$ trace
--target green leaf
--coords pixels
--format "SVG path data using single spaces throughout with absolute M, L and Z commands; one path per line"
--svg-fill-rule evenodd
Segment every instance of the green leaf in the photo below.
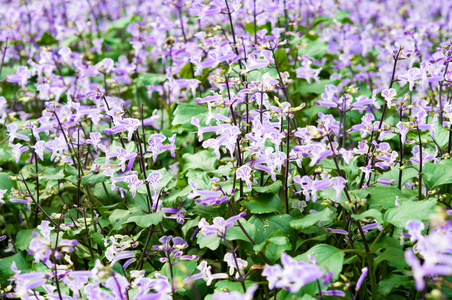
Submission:
M 337 11 L 335 17 L 335 19 L 341 23 L 348 23 L 353 25 L 354 24 L 348 16 L 349 16 L 349 11 Z
M 265 256 L 271 261 L 269 262 L 275 263 L 280 257 L 283 252 L 287 251 L 292 249 L 291 243 L 287 237 L 282 230 L 278 230 L 277 232 L 272 232 L 267 240 L 259 244 L 254 245 L 253 250 L 259 252 L 264 252 Z
M 255 242 L 259 244 L 265 241 L 269 237 L 271 233 L 280 230 L 284 232 L 286 236 L 294 237 L 298 234 L 289 225 L 292 219 L 290 215 L 285 214 L 281 215 L 268 215 L 261 214 L 259 215 L 255 215 L 248 220 L 249 223 L 254 224 L 256 229 L 256 233 Z M 293 240 L 293 238 L 290 239 Z
M 13 277 L 14 273 L 11 269 L 11 266 L 14 261 L 16 264 L 17 269 L 21 270 L 23 274 L 24 273 L 27 273 L 31 271 L 31 262 L 27 261 L 25 257 L 24 252 L 21 251 L 11 256 L 4 258 L 0 259 L 0 283 L 2 287 L 6 287 L 8 284 L 8 280 L 12 275 Z
M 390 209 L 385 213 L 384 220 L 390 223 L 399 228 L 404 228 L 407 222 L 411 220 L 418 220 L 422 221 L 428 219 L 430 214 L 434 212 L 434 208 L 438 202 L 434 199 L 433 200 L 411 201 L 407 201 L 401 204 L 401 206 Z
M 322 58 L 325 54 L 328 48 L 328 44 L 318 39 L 314 41 L 311 40 L 307 38 L 302 38 L 301 41 L 301 46 L 299 50 L 298 49 L 298 54 L 300 57 L 304 55 L 305 55 L 312 58 Z
M 17 68 L 7 66 L 3 66 L 2 71 L 0 75 L 0 81 L 4 81 L 7 75 L 15 74 Z M 5 151 L 4 150 L 3 147 L 1 150 Z
M 114 225 L 113 226 L 112 230 L 117 230 L 122 228 L 123 226 L 122 224 L 127 221 L 129 216 L 132 213 L 128 210 L 118 209 L 114 209 L 109 218 L 110 223 Z
M 276 194 L 279 192 L 281 185 L 282 187 L 282 182 L 279 180 L 278 180 L 267 186 L 253 186 L 253 190 L 254 190 L 259 193 L 269 193 Z
M 186 237 L 189 230 L 194 227 L 198 226 L 199 222 L 201 217 L 199 215 L 194 218 L 188 219 L 182 227 L 182 232 L 184 237 Z
M 403 202 L 408 200 L 412 197 L 404 193 L 405 189 L 400 190 L 396 187 L 386 186 L 378 186 L 374 187 L 369 187 L 367 190 L 371 196 L 367 203 L 372 206 L 379 206 L 385 209 L 396 207 L 395 205 L 396 197 L 399 196 L 399 203 L 403 203 Z
M 327 271 L 330 271 L 334 273 L 333 280 L 337 280 L 342 269 L 345 254 L 340 250 L 332 246 L 325 244 L 321 244 L 315 246 L 305 253 L 294 258 L 298 261 L 302 261 L 309 262 L 308 254 L 312 255 L 317 262 L 320 267 Z
M 167 79 L 166 75 L 153 73 L 140 73 L 138 77 L 134 80 L 137 85 L 140 86 L 151 86 L 160 84 Z
M 399 177 L 399 169 L 397 168 L 393 168 L 393 169 L 380 175 L 379 178 L 386 178 L 390 180 L 395 180 L 395 185 L 399 184 L 398 183 Z M 418 176 L 418 172 L 415 169 L 411 168 L 407 168 L 409 169 L 404 169 L 402 173 L 402 186 L 408 180 Z
M 168 263 L 169 262 L 165 263 L 161 270 L 161 274 L 170 278 L 173 276 L 175 279 L 179 277 L 181 280 L 187 277 L 193 273 L 196 268 L 197 264 L 197 261 L 181 261 L 178 263 L 173 265 L 172 268 L 172 275 L 171 273 L 170 267 Z
M 415 284 L 413 282 L 409 277 L 401 275 L 393 274 L 388 278 L 383 280 L 379 282 L 379 292 L 385 297 L 390 294 L 393 289 L 398 287 L 402 285 L 404 288 L 409 289 Z
M 423 173 L 433 175 L 429 178 L 424 175 L 424 182 L 426 186 L 429 191 L 438 186 L 452 183 L 452 177 L 451 166 L 444 163 L 436 164 L 430 163 L 426 163 L 423 167 Z
M 17 249 L 22 250 L 28 250 L 30 242 L 34 238 L 32 234 L 34 230 L 35 229 L 27 229 L 25 230 L 21 230 L 17 233 L 15 241 L 15 245 Z
M 0 189 L 6 189 L 8 195 L 11 191 L 11 188 L 17 188 L 16 182 L 8 178 L 10 177 L 8 176 L 12 175 L 5 172 L 1 172 L 3 173 L 0 173 Z
M 382 223 L 383 221 L 383 217 L 381 212 L 375 209 L 371 209 L 369 210 L 364 212 L 360 214 L 352 214 L 352 218 L 355 220 L 362 220 L 368 218 L 372 218 L 376 220 L 377 222 Z
M 383 261 L 387 261 L 389 266 L 394 267 L 398 269 L 404 269 L 409 267 L 405 260 L 404 252 L 402 249 L 398 248 L 391 247 L 386 249 L 383 253 L 379 254 L 375 259 L 375 267 Z
M 320 16 L 315 18 L 313 23 L 312 26 L 314 27 L 319 24 L 322 23 L 327 24 L 331 23 L 332 19 L 328 17 L 322 16 Z
M 223 280 L 219 280 L 215 285 L 215 289 L 221 291 L 239 291 L 237 292 L 243 293 L 243 289 L 241 283 L 237 281 Z M 250 280 L 245 280 L 245 286 L 248 288 L 254 284 L 255 284 L 255 282 Z
M 180 74 L 180 78 L 192 79 L 195 78 L 193 73 L 192 70 L 194 70 L 193 64 L 189 63 L 187 63 L 181 68 L 179 74 Z
M 279 70 L 281 73 L 287 71 L 289 67 L 289 62 L 287 56 L 286 49 L 284 48 L 282 48 L 275 51 L 275 61 L 277 65 Z
M 134 215 L 129 217 L 124 223 L 136 223 L 139 227 L 146 228 L 150 227 L 152 225 L 156 225 L 160 223 L 163 219 L 163 211 L 155 212 L 156 213 L 147 214 L 143 212 L 140 211 L 138 215 Z
M 261 214 L 277 212 L 281 213 L 282 209 L 281 203 L 281 199 L 276 195 L 272 194 L 263 194 L 256 198 L 249 201 L 244 201 L 244 205 L 249 209 L 251 213 L 256 214 Z
M 103 172 L 97 172 L 99 173 L 92 172 L 91 173 L 82 177 L 81 183 L 82 185 L 89 184 L 95 184 L 100 182 L 104 182 L 106 181 L 108 177 L 103 174 Z
M 208 108 L 198 104 L 194 103 L 178 103 L 174 112 L 174 118 L 172 122 L 173 126 L 177 125 L 181 125 L 184 127 L 188 127 L 190 128 L 195 127 L 191 123 L 192 117 L 197 117 L 201 124 L 205 124 L 206 116 L 208 112 Z
M 112 21 L 108 23 L 107 31 L 110 31 L 119 29 L 123 29 L 129 25 L 132 21 L 130 17 L 125 17 Z
M 308 228 L 319 222 L 332 222 L 336 214 L 331 210 L 328 208 L 326 208 L 320 212 L 316 213 L 311 213 L 307 215 L 300 219 L 290 221 L 290 226 L 295 229 L 300 230 L 306 228 Z
M 47 32 L 45 32 L 41 35 L 40 40 L 39 40 L 35 43 L 40 46 L 48 46 L 57 44 L 58 42 L 52 35 Z
M 204 248 L 208 248 L 211 250 L 215 250 L 219 247 L 220 243 L 220 238 L 216 236 L 200 236 L 198 233 L 198 240 L 197 238 L 198 245 L 201 249 Z
M 215 166 L 218 161 L 218 160 L 215 154 L 214 154 L 212 150 L 203 150 L 199 151 L 194 154 L 187 153 L 183 155 L 183 158 L 185 162 L 184 165 L 184 171 L 188 169 L 198 169 L 206 171 L 210 171 L 215 169 Z
M 250 242 L 249 238 L 246 236 L 242 229 L 238 226 L 233 226 L 227 230 L 227 239 L 231 241 L 236 240 L 241 240 L 246 242 Z M 254 224 L 252 224 L 245 220 L 241 220 L 240 222 L 245 229 L 249 236 L 254 240 L 256 233 L 256 229 Z
M 311 84 L 310 84 L 304 81 L 303 81 L 295 91 L 295 93 L 299 93 L 303 96 L 308 94 L 310 93 L 319 95 L 325 92 L 325 89 L 326 85 L 336 85 L 338 81 L 336 80 L 323 80 L 323 79 L 318 82 L 312 80 Z
M 440 125 L 439 120 L 436 120 L 436 121 L 433 126 L 434 138 L 434 139 L 439 146 L 442 147 L 446 146 L 448 144 L 449 136 L 449 131 L 444 127 Z

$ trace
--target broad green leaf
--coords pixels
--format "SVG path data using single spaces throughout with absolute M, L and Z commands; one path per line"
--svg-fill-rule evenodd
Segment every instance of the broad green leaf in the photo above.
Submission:
M 241 283 L 237 281 L 223 280 L 219 280 L 215 285 L 215 289 L 222 291 L 237 291 L 241 293 L 243 293 L 243 289 Z M 255 282 L 250 280 L 245 280 L 245 286 L 248 288 L 254 284 L 255 284 Z
M 325 54 L 328 48 L 328 44 L 318 39 L 314 41 L 310 40 L 306 38 L 302 38 L 301 41 L 301 46 L 299 50 L 298 49 L 298 54 L 300 57 L 304 55 L 305 55 L 312 58 L 322 58 Z
M 8 178 L 10 177 L 8 176 L 12 175 L 5 172 L 1 172 L 0 175 L 0 189 L 6 189 L 8 195 L 11 191 L 11 188 L 17 188 L 16 182 Z
M 298 261 L 302 261 L 309 262 L 308 254 L 312 255 L 317 262 L 320 267 L 326 271 L 330 271 L 334 273 L 333 280 L 337 280 L 342 270 L 344 258 L 345 254 L 340 250 L 332 246 L 325 244 L 321 244 L 315 246 L 305 253 L 294 258 Z
M 115 30 L 119 29 L 123 29 L 129 25 L 132 21 L 130 17 L 124 17 L 115 20 L 108 23 L 107 31 Z
M 282 182 L 279 180 L 278 180 L 267 186 L 253 186 L 253 190 L 254 190 L 259 193 L 271 193 L 276 194 L 279 192 L 281 185 L 282 187 Z
M 17 249 L 22 250 L 28 250 L 30 243 L 33 238 L 33 234 L 32 236 L 33 231 L 36 231 L 33 229 L 27 229 L 25 230 L 20 230 L 17 234 L 15 240 L 15 245 Z
M 201 249 L 204 248 L 208 248 L 211 250 L 215 250 L 219 247 L 220 243 L 220 238 L 216 236 L 200 236 L 200 234 L 198 234 L 198 240 L 197 238 L 198 245 Z
M 16 67 L 3 66 L 2 71 L 0 75 L 0 81 L 6 80 L 5 79 L 7 75 L 15 74 L 16 72 L 17 67 L 15 68 Z M 3 147 L 1 150 L 5 151 L 4 150 Z
M 336 20 L 343 24 L 348 23 L 353 25 L 354 24 L 352 20 L 348 17 L 349 15 L 349 11 L 337 11 L 335 17 Z
M 183 66 L 185 67 L 182 67 L 179 73 L 180 74 L 180 78 L 183 78 L 190 79 L 194 78 L 194 73 L 191 71 L 195 69 L 194 68 L 193 64 L 189 63 L 188 63 Z
M 128 210 L 119 209 L 115 209 L 111 214 L 109 218 L 109 221 L 114 225 L 112 229 L 115 230 L 121 229 L 123 226 L 122 224 L 126 222 L 128 220 L 129 216 L 132 213 Z
M 262 214 L 269 213 L 278 212 L 280 213 L 282 211 L 281 200 L 277 195 L 269 194 L 262 194 L 256 198 L 249 201 L 244 201 L 244 204 L 252 214 Z
M 140 73 L 138 77 L 134 80 L 135 82 L 138 86 L 151 86 L 160 84 L 167 79 L 166 75 L 153 73 Z
M 233 226 L 227 230 L 227 236 L 226 234 L 227 239 L 232 241 L 235 240 L 241 240 L 246 242 L 250 242 L 250 240 L 239 226 Z M 247 233 L 252 239 L 254 239 L 256 235 L 256 230 L 255 225 L 250 223 L 245 220 L 240 220 L 240 222 Z M 237 224 L 237 222 L 234 223 Z
M 384 220 L 390 223 L 399 228 L 404 228 L 407 222 L 411 220 L 418 220 L 422 221 L 428 219 L 430 214 L 434 212 L 434 208 L 438 202 L 434 199 L 433 200 L 411 201 L 407 201 L 401 204 L 401 206 L 390 209 L 386 212 L 384 216 Z
M 48 46 L 53 45 L 58 43 L 56 39 L 50 34 L 48 32 L 44 32 L 41 36 L 39 40 L 36 43 L 37 45 L 42 46 Z
M 444 163 L 436 164 L 430 163 L 426 163 L 423 167 L 423 173 L 431 175 L 430 179 L 428 176 L 423 176 L 424 183 L 429 191 L 438 186 L 452 183 L 452 177 L 451 166 Z
M 192 274 L 195 270 L 198 263 L 197 261 L 181 261 L 178 263 L 173 265 L 172 268 L 172 274 L 174 277 L 174 279 L 179 278 L 177 279 L 181 280 L 187 277 Z M 168 262 L 163 265 L 163 266 L 161 270 L 161 274 L 165 276 L 167 276 L 167 278 L 171 278 L 171 271 Z
M 313 23 L 312 26 L 314 27 L 319 24 L 322 23 L 324 23 L 326 25 L 330 23 L 331 23 L 332 19 L 328 17 L 323 16 L 319 16 L 315 18 Z
M 383 221 L 383 217 L 381 212 L 375 209 L 371 209 L 359 214 L 352 214 L 352 218 L 355 220 L 362 220 L 368 218 L 372 218 L 376 220 L 377 222 L 382 223 Z
M 396 207 L 395 202 L 397 196 L 399 200 L 399 203 L 403 203 L 405 201 L 409 200 L 411 197 L 404 193 L 405 189 L 400 190 L 396 187 L 388 186 L 377 186 L 375 187 L 369 187 L 367 190 L 371 196 L 367 203 L 368 205 L 372 206 L 379 206 L 385 209 Z
M 326 208 L 320 212 L 316 213 L 311 213 L 307 215 L 300 219 L 290 221 L 290 226 L 295 229 L 300 230 L 306 228 L 308 228 L 319 222 L 332 222 L 334 218 L 337 215 L 333 211 L 328 208 Z
M 280 257 L 282 253 L 292 249 L 291 244 L 287 236 L 285 236 L 284 232 L 280 230 L 276 231 L 277 232 L 272 232 L 267 240 L 261 243 L 254 246 L 252 250 L 259 252 L 263 252 L 270 262 L 275 263 Z
M 449 131 L 442 126 L 440 125 L 438 120 L 437 119 L 433 126 L 434 135 L 434 139 L 439 146 L 442 147 L 446 146 L 448 144 L 449 138 Z
M 15 261 L 17 269 L 21 270 L 23 274 L 31 271 L 31 262 L 26 260 L 24 252 L 21 251 L 11 256 L 0 259 L 0 283 L 2 287 L 8 286 L 8 279 L 15 274 L 11 269 L 11 264 Z
M 385 172 L 381 175 L 380 174 L 379 178 L 386 178 L 390 180 L 394 180 L 394 186 L 397 186 L 399 178 L 399 169 L 395 166 L 392 170 Z M 402 186 L 407 181 L 418 176 L 418 172 L 415 169 L 411 168 L 407 168 L 409 169 L 404 169 L 402 172 Z
M 398 269 L 404 269 L 409 267 L 405 260 L 404 252 L 402 249 L 398 248 L 391 247 L 386 249 L 383 253 L 379 254 L 374 260 L 376 266 L 382 262 L 383 261 L 387 261 L 389 266 L 394 267 Z
M 199 222 L 201 218 L 199 215 L 193 218 L 189 219 L 188 219 L 182 227 L 182 232 L 184 237 L 187 236 L 188 231 L 192 228 L 198 226 Z
M 154 213 L 148 214 L 141 212 L 137 215 L 130 216 L 124 223 L 136 223 L 139 227 L 146 228 L 150 227 L 152 225 L 156 225 L 160 223 L 163 219 L 163 211 L 159 211 Z
M 335 85 L 339 82 L 336 80 L 320 80 L 319 82 L 313 81 L 310 84 L 306 82 L 302 82 L 296 90 L 295 93 L 299 93 L 303 96 L 309 94 L 309 93 L 313 94 L 317 94 L 319 95 L 325 92 L 325 89 L 326 85 Z
M 265 214 L 267 215 L 260 214 L 262 215 L 255 215 L 248 220 L 249 223 L 254 224 L 256 229 L 256 233 L 255 242 L 258 244 L 263 242 L 269 237 L 271 233 L 276 231 L 281 230 L 288 236 L 291 241 L 294 241 L 297 235 L 296 231 L 291 228 L 290 225 L 292 218 L 291 216 L 286 214 L 282 215 L 273 215 Z
M 289 67 L 289 62 L 287 56 L 286 50 L 285 48 L 281 48 L 275 51 L 275 61 L 278 66 L 278 68 L 281 73 L 287 71 Z
M 106 181 L 108 177 L 103 174 L 103 172 L 97 172 L 99 173 L 91 172 L 91 173 L 82 177 L 81 185 L 88 184 L 95 184 L 100 182 L 104 182 Z
M 379 282 L 379 292 L 385 297 L 390 294 L 393 289 L 398 287 L 402 285 L 404 288 L 409 289 L 414 285 L 414 283 L 409 277 L 401 275 L 396 274 L 392 274 L 388 278 L 383 280 Z
M 192 118 L 195 117 L 199 119 L 201 125 L 204 126 L 206 118 L 208 112 L 208 108 L 196 103 L 178 103 L 174 112 L 174 118 L 172 122 L 173 126 L 177 125 L 181 125 L 184 127 L 188 127 L 190 128 L 195 127 L 191 123 Z
M 183 155 L 183 158 L 185 162 L 184 165 L 184 170 L 191 169 L 198 169 L 206 171 L 210 171 L 215 169 L 215 166 L 218 161 L 217 157 L 216 156 L 212 151 L 213 150 L 203 150 L 199 151 L 194 154 L 187 153 Z

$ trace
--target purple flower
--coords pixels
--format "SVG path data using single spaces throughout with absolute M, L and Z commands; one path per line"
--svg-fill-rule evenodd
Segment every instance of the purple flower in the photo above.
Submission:
M 206 261 L 202 261 L 198 266 L 197 269 L 201 271 L 202 272 L 187 277 L 183 280 L 185 284 L 186 283 L 189 283 L 196 280 L 201 278 L 205 280 L 207 286 L 210 286 L 211 284 L 214 279 L 224 279 L 229 277 L 226 273 L 222 273 L 212 274 L 211 271 L 212 266 L 208 266 Z
M 11 144 L 13 154 L 14 154 L 15 159 L 16 163 L 18 163 L 20 159 L 21 154 L 27 151 L 30 148 L 27 146 L 22 146 L 22 144 L 18 143 L 16 144 Z
M 348 235 L 348 231 L 342 229 L 338 229 L 326 228 L 325 230 L 330 233 L 333 233 L 345 235 L 347 236 Z
M 321 291 L 322 295 L 330 296 L 334 296 L 345 297 L 346 295 L 344 291 L 338 290 L 323 290 Z
M 281 260 L 283 267 L 276 265 L 270 266 L 266 264 L 262 273 L 262 276 L 266 277 L 269 284 L 269 289 L 271 290 L 275 288 L 283 288 L 293 293 L 297 292 L 305 285 L 313 281 L 321 279 L 324 275 L 324 273 L 318 265 L 303 262 L 299 262 L 294 259 L 285 253 L 282 253 Z
M 294 177 L 294 182 L 298 183 L 301 187 L 304 195 L 305 195 L 307 201 L 309 201 L 312 196 L 312 201 L 316 203 L 317 197 L 317 192 L 328 188 L 333 184 L 331 180 L 327 179 L 317 180 L 312 180 L 309 176 L 305 175 L 306 176 L 301 177 L 298 175 Z
M 196 184 L 192 181 L 188 181 L 191 186 L 193 190 L 187 197 L 189 199 L 195 199 L 196 203 L 200 203 L 204 206 L 211 205 L 220 205 L 226 201 L 228 200 L 228 196 L 223 194 L 221 191 L 209 190 L 198 190 Z
M 25 66 L 19 66 L 17 70 L 16 74 L 12 75 L 7 75 L 6 77 L 6 81 L 9 82 L 14 83 L 18 83 L 24 89 L 28 82 L 29 77 L 30 78 L 31 78 L 31 74 L 29 69 Z
M 311 84 L 311 80 L 313 79 L 317 82 L 319 82 L 320 81 L 318 76 L 321 72 L 322 68 L 315 69 L 311 68 L 312 59 L 304 55 L 303 55 L 301 63 L 301 67 L 300 67 L 295 70 L 297 78 L 304 78 L 309 83 L 307 84 Z
M 390 107 L 392 106 L 392 101 L 395 97 L 397 94 L 396 90 L 393 88 L 389 88 L 391 89 L 384 89 L 381 93 L 381 94 L 385 100 L 389 108 Z
M 221 238 L 225 238 L 226 234 L 226 230 L 231 227 L 234 226 L 234 222 L 237 221 L 242 218 L 246 215 L 246 211 L 241 213 L 235 216 L 231 217 L 227 220 L 221 217 L 217 217 L 213 219 L 213 222 L 211 226 L 210 224 L 206 222 L 205 218 L 202 218 L 199 223 L 198 226 L 200 229 L 200 235 L 203 236 L 215 235 Z
M 176 148 L 175 144 L 176 134 L 175 134 L 170 138 L 167 140 L 171 143 L 169 144 L 163 145 L 163 143 L 167 138 L 162 134 L 152 134 L 148 141 L 149 146 L 146 149 L 147 151 L 152 152 L 153 156 L 153 161 L 155 162 L 159 153 L 163 150 L 170 150 L 172 157 L 175 157 L 175 148 Z
M 143 180 L 139 180 L 137 176 L 135 175 L 129 175 L 131 176 L 127 176 L 124 180 L 124 182 L 128 183 L 129 190 L 131 191 L 133 198 L 134 196 L 135 198 L 138 187 L 143 184 Z
M 398 78 L 405 81 L 408 81 L 410 91 L 412 91 L 415 83 L 421 80 L 422 76 L 422 73 L 420 69 L 418 68 L 410 68 L 407 73 L 403 75 L 399 75 Z
M 368 267 L 364 267 L 362 270 L 362 274 L 360 276 L 358 280 L 355 288 L 357 292 L 359 290 L 362 284 L 368 273 Z
M 21 134 L 17 133 L 18 128 L 17 124 L 13 123 L 7 125 L 7 129 L 9 133 L 9 141 L 10 143 L 14 141 L 15 137 L 16 138 L 21 140 L 30 141 L 30 139 L 28 136 Z
M 243 165 L 236 170 L 236 175 L 237 179 L 243 179 L 246 183 L 249 188 L 253 187 L 250 179 L 252 170 L 248 165 Z

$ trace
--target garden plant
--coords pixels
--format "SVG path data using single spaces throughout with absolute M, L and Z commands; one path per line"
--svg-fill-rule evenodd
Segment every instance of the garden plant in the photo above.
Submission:
M 0 299 L 121 300 L 176 299 L 452 299 L 452 211 L 451 207 L 452 151 L 452 0 L 395 0 L 61 0 L 0 0 Z

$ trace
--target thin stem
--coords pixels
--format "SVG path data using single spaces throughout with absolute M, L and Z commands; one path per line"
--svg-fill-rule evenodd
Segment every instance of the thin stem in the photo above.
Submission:
M 14 240 L 11 235 L 10 231 L 9 231 L 7 222 L 6 217 L 4 210 L 4 209 L 3 205 L 0 205 L 2 212 L 2 214 L 7 235 L 9 239 L 12 243 L 14 252 L 18 251 L 17 250 Z
M 291 118 L 287 117 L 287 132 L 286 151 L 286 167 L 284 187 L 285 197 L 286 213 L 289 214 L 289 196 L 288 188 L 289 168 L 289 163 L 290 145 L 289 147 L 290 141 L 290 119 Z
M 27 190 L 30 197 L 34 203 L 39 209 L 46 217 L 54 226 L 58 226 L 57 225 L 38 203 L 37 203 L 30 190 L 21 172 L 20 175 L 22 177 L 22 181 L 25 185 Z
M 6 56 L 6 52 L 8 45 L 8 38 L 6 38 L 4 51 L 3 52 L 2 59 L 0 65 L 0 78 L 1 76 L 2 70 L 4 62 L 5 56 Z
M 422 198 L 422 185 L 423 187 L 422 178 L 422 173 L 423 161 L 422 144 L 421 135 L 419 127 L 417 127 L 418 136 L 419 142 L 419 151 L 420 157 L 419 166 L 419 170 L 418 185 L 419 183 L 418 190 L 418 199 L 421 200 Z

